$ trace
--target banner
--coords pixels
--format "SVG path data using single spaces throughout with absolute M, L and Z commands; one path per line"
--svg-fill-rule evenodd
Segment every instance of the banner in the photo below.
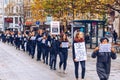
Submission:
M 60 34 L 60 25 L 59 21 L 51 21 L 51 26 L 50 24 L 51 30 L 51 34 L 58 35 Z
M 74 43 L 75 56 L 77 61 L 80 61 L 87 60 L 86 48 L 85 47 L 85 42 L 80 42 L 78 43 Z
M 111 44 L 100 44 L 99 47 L 99 52 L 111 52 Z

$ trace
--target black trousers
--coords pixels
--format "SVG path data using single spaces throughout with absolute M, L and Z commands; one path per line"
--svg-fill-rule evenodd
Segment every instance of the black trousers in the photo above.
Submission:
M 60 70 L 62 65 L 63 65 L 63 70 L 66 70 L 67 64 L 68 53 L 60 53 L 62 52 L 59 53 L 60 59 L 59 66 Z
M 38 45 L 37 48 L 37 60 L 41 60 L 42 49 L 41 45 Z
M 78 62 L 74 62 L 75 70 L 75 77 L 78 78 L 79 76 L 79 72 L 78 74 L 79 68 L 79 62 L 81 65 L 81 70 L 82 68 L 81 77 L 83 80 L 85 76 L 85 69 L 86 71 L 85 65 L 85 61 L 80 61 Z
M 32 58 L 34 58 L 35 50 L 35 46 L 32 45 L 30 48 L 30 53 L 32 56 Z
M 48 64 L 48 58 L 50 51 L 50 49 L 48 48 L 46 49 L 45 50 L 45 63 Z
M 56 69 L 57 56 L 57 54 L 53 53 L 51 54 L 50 52 L 50 63 L 49 63 L 51 70 L 52 68 Z

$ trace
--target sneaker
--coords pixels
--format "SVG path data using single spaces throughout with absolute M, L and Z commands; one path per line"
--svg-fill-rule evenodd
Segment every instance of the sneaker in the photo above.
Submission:
M 40 61 L 40 59 L 37 59 L 37 61 Z
M 75 79 L 78 80 L 78 78 Z
M 53 69 L 56 70 L 56 68 Z
M 32 60 L 34 57 L 35 56 L 32 56 Z
M 61 73 L 61 69 L 59 68 L 58 72 Z
M 63 73 L 66 74 L 66 71 L 64 69 Z
M 51 71 L 52 70 L 52 66 L 50 66 Z

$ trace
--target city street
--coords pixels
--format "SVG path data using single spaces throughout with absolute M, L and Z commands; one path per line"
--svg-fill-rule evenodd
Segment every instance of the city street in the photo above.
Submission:
M 69 54 L 68 61 L 67 69 L 66 72 L 68 73 L 65 74 L 61 72 L 59 72 L 58 67 L 59 60 L 59 56 L 58 55 L 57 66 L 57 70 L 50 70 L 49 66 L 45 64 L 44 65 L 42 61 L 36 61 L 36 57 L 33 59 L 26 53 L 21 50 L 20 51 L 15 49 L 15 47 L 7 44 L 8 43 L 4 43 L 0 42 L 0 80 L 75 80 L 74 71 L 74 65 L 72 59 L 72 55 L 71 50 L 69 50 Z M 90 57 L 92 50 L 90 49 L 87 50 L 88 54 L 88 59 L 86 65 L 86 79 L 84 80 L 99 80 L 96 71 L 96 59 L 93 59 Z M 113 61 L 112 59 L 112 63 L 110 79 L 108 80 L 118 80 L 120 77 L 120 54 L 118 54 L 118 58 L 115 60 Z M 81 67 L 79 71 L 80 73 L 81 69 Z

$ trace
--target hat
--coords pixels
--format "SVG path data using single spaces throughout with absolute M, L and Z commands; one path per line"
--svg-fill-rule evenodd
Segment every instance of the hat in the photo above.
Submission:
M 108 43 L 109 41 L 109 39 L 105 37 L 102 37 L 100 40 L 101 43 L 104 42 L 102 41 L 106 39 Z

